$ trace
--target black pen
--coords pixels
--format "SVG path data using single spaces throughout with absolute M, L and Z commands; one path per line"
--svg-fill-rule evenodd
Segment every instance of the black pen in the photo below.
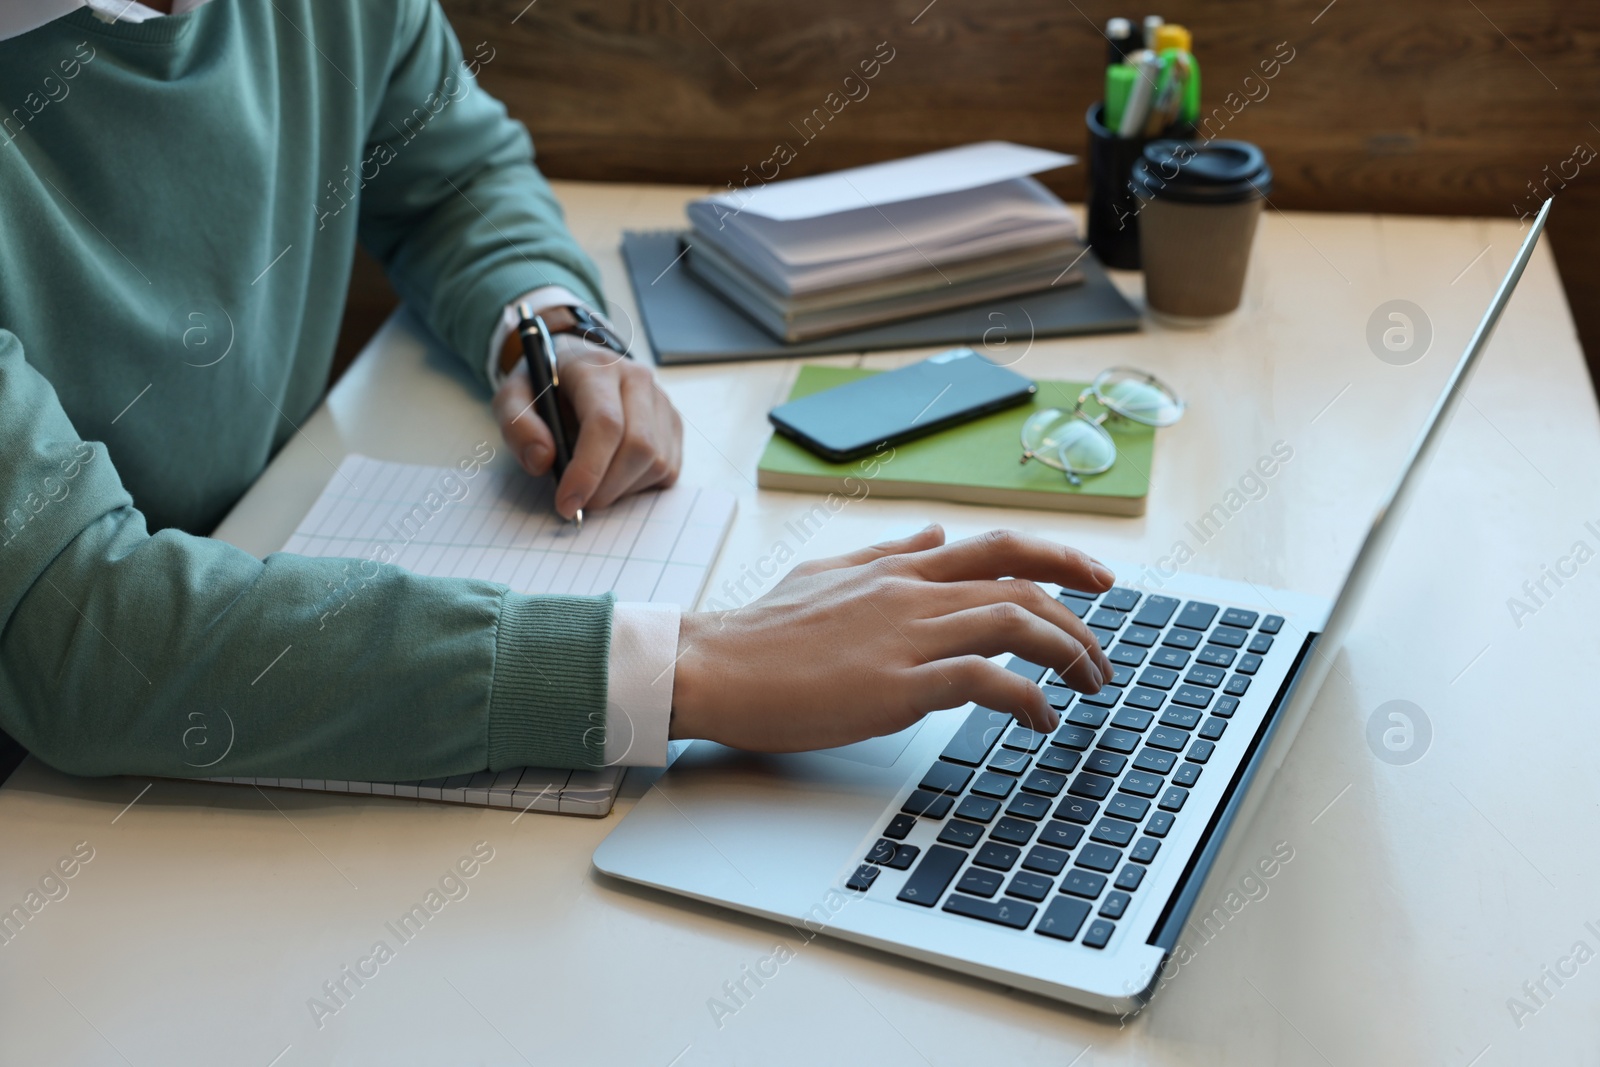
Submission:
M 554 442 L 553 477 L 558 485 L 572 458 L 573 448 L 567 424 L 559 402 L 559 375 L 552 337 L 544 320 L 525 303 L 517 306 L 520 321 L 518 330 L 529 373 L 535 411 L 550 430 Z M 580 530 L 583 523 L 583 510 L 578 508 L 573 519 Z

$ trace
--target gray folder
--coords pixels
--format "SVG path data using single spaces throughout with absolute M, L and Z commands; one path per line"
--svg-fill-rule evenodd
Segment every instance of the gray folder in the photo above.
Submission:
M 1077 266 L 1087 277 L 1079 284 L 798 343 L 783 343 L 693 277 L 681 259 L 680 231 L 627 232 L 623 236 L 622 249 L 648 339 L 658 364 L 666 365 L 814 355 L 955 344 L 979 345 L 993 353 L 1000 344 L 1025 346 L 1032 337 L 1138 330 L 1141 313 L 1122 296 L 1090 253 Z

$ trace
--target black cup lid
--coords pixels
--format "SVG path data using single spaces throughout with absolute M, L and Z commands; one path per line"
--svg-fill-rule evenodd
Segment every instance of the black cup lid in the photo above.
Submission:
M 1219 204 L 1234 203 L 1267 196 L 1272 190 L 1272 173 L 1260 149 L 1252 144 L 1240 141 L 1215 141 L 1204 143 L 1175 140 L 1157 140 L 1146 145 L 1132 175 L 1135 194 L 1142 199 L 1161 199 L 1181 202 Z

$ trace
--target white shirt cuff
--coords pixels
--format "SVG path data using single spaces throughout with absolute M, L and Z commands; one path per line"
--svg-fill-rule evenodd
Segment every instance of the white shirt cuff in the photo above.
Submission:
M 517 327 L 519 322 L 517 304 L 528 303 L 536 310 L 556 306 L 578 306 L 589 308 L 588 304 L 563 286 L 549 285 L 530 291 L 506 306 L 491 337 L 486 366 L 488 379 L 492 388 L 498 389 L 503 377 L 500 368 L 500 355 L 507 338 Z
M 668 742 L 681 612 L 676 605 L 619 602 L 614 608 L 608 670 L 607 709 L 604 760 L 606 766 L 665 766 L 668 761 Z

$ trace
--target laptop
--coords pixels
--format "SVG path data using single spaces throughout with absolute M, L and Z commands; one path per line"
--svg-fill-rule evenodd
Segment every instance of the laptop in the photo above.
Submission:
M 1546 201 L 1434 407 L 1334 600 L 1201 576 L 1180 576 L 1154 592 L 1119 586 L 1099 596 L 1052 590 L 1091 625 L 1118 669 L 1112 683 L 1093 696 L 1071 693 L 1044 667 L 1013 658 L 1008 668 L 1044 686 L 1064 721 L 1050 736 L 1021 727 L 1005 714 L 973 706 L 941 712 L 898 734 L 824 752 L 776 756 L 743 753 L 700 741 L 689 747 L 597 849 L 593 862 L 604 874 L 767 917 L 1102 1012 L 1128 1014 L 1147 1004 L 1211 871 L 1230 871 L 1241 856 L 1226 849 L 1230 828 L 1247 822 L 1303 721 L 1447 424 L 1546 223 Z

